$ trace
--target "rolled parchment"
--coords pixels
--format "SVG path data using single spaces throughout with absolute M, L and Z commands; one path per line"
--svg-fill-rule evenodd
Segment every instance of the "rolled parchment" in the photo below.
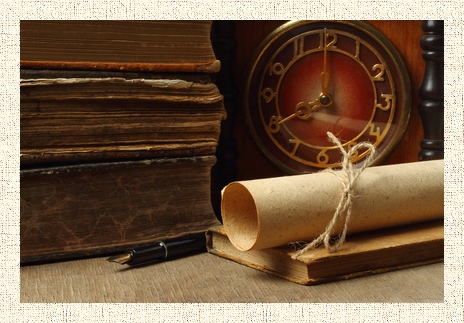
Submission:
M 222 215 L 224 228 L 232 244 L 241 251 L 274 247 L 297 241 L 310 241 L 322 233 L 332 218 L 342 195 L 342 185 L 338 177 L 332 172 L 325 171 L 313 174 L 298 175 L 238 182 L 234 182 L 226 186 L 222 192 Z M 354 233 L 444 218 L 444 167 L 443 160 L 437 160 L 373 167 L 368 167 L 361 173 L 354 185 L 353 192 L 355 196 L 347 233 Z M 342 224 L 334 232 L 341 232 Z

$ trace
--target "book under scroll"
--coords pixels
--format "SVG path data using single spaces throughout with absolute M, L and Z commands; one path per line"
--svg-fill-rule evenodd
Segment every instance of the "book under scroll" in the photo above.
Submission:
M 235 182 L 225 187 L 222 192 L 222 209 L 223 229 L 210 231 L 209 249 L 211 253 L 302 284 L 312 284 L 360 276 L 435 262 L 444 260 L 444 164 L 442 160 L 368 167 L 359 175 L 350 192 L 354 197 L 349 222 L 345 216 L 329 230 L 327 237 L 337 240 L 347 220 L 348 235 L 344 244 L 336 251 L 330 250 L 328 245 L 304 251 L 303 246 L 326 234 L 344 190 L 340 179 L 343 175 L 342 171 L 327 172 Z M 297 247 L 292 249 L 289 245 Z
M 297 260 L 291 258 L 297 253 L 292 247 L 287 245 L 278 247 L 246 251 L 240 251 L 233 246 L 223 228 L 218 226 L 209 230 L 207 234 L 208 240 L 207 248 L 210 253 L 236 262 L 243 265 L 304 285 L 313 285 L 333 281 L 349 279 L 443 261 L 444 253 L 444 230 L 443 219 L 406 226 L 372 231 L 348 236 L 347 241 L 337 253 L 331 253 L 323 248 L 316 249 L 306 253 Z

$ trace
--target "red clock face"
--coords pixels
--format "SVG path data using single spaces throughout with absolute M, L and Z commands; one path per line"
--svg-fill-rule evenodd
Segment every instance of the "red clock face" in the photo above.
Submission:
M 248 73 L 245 101 L 249 126 L 254 138 L 261 149 L 275 164 L 288 173 L 309 173 L 328 167 L 338 167 L 341 157 L 337 147 L 328 142 L 327 131 L 338 137 L 347 149 L 362 141 L 369 141 L 379 149 L 376 164 L 384 160 L 400 139 L 405 129 L 409 118 L 410 104 L 409 100 L 410 86 L 405 67 L 399 55 L 384 37 L 364 23 L 344 22 L 291 22 L 279 29 L 263 42 Z M 353 163 L 362 163 L 367 153 L 361 151 L 352 159 Z

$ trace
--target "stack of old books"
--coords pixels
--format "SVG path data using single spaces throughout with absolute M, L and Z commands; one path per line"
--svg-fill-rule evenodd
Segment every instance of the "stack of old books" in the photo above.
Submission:
M 77 256 L 96 255 L 143 245 L 159 239 L 172 238 L 206 230 L 217 223 L 211 204 L 210 191 L 210 171 L 216 160 L 215 155 L 222 120 L 226 117 L 221 94 L 211 80 L 211 75 L 219 71 L 220 65 L 214 54 L 210 39 L 211 22 L 205 21 L 20 21 L 20 57 L 21 63 L 20 106 L 20 237 L 21 263 L 72 258 Z

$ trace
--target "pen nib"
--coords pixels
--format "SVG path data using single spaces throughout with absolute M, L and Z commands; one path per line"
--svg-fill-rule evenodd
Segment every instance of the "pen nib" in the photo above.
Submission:
M 114 256 L 107 258 L 107 261 L 114 262 L 121 264 L 124 264 L 130 261 L 131 260 L 131 256 L 130 254 L 126 254 L 124 255 Z

